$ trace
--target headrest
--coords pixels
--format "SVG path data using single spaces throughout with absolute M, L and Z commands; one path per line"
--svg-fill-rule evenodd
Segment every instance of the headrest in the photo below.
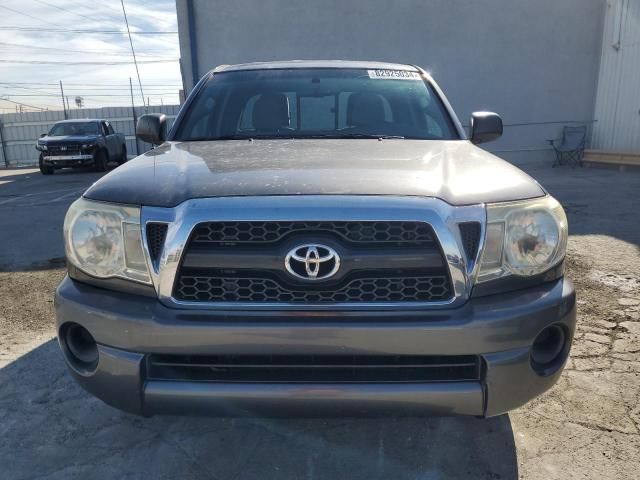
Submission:
M 378 94 L 367 92 L 365 93 L 354 93 L 349 97 L 347 107 L 347 125 L 360 127 L 375 126 L 384 123 L 385 114 L 382 97 Z
M 288 98 L 283 93 L 263 93 L 255 103 L 253 109 L 253 125 L 256 130 L 269 131 L 275 131 L 282 127 L 288 127 L 290 122 L 289 115 L 289 107 Z

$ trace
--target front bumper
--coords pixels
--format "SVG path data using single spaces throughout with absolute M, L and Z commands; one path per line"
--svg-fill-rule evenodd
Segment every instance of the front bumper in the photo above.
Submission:
M 167 308 L 155 299 L 104 290 L 74 281 L 66 277 L 56 292 L 56 309 L 58 329 L 67 322 L 74 322 L 86 328 L 98 342 L 99 358 L 96 369 L 90 373 L 78 371 L 70 365 L 70 370 L 80 385 L 112 406 L 141 415 L 199 413 L 209 414 L 326 415 L 384 415 L 459 414 L 481 416 L 494 416 L 520 406 L 548 389 L 557 381 L 568 355 L 568 346 L 558 367 L 541 375 L 531 367 L 530 352 L 535 337 L 547 326 L 557 323 L 565 328 L 569 346 L 575 329 L 575 290 L 570 280 L 564 279 L 515 292 L 471 299 L 460 308 L 411 312 L 251 311 L 190 310 Z M 335 383 L 219 383 L 148 380 L 145 373 L 145 359 L 148 354 L 215 355 L 231 354 L 320 355 L 481 355 L 484 374 L 479 382 L 384 383 Z
M 43 162 L 48 165 L 61 166 L 66 166 L 86 164 L 86 163 L 93 162 L 94 158 L 93 154 L 79 154 L 77 155 L 43 155 Z

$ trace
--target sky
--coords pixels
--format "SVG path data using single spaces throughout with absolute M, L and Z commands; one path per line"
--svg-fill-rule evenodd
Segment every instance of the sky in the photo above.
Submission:
M 101 1 L 91 0 L 0 0 L 0 113 L 14 112 L 21 107 L 23 111 L 62 110 L 59 80 L 62 84 L 71 109 L 76 107 L 75 97 L 82 97 L 83 107 L 94 107 L 132 105 L 128 81 L 131 77 L 134 87 L 134 100 L 137 106 L 143 104 L 120 0 Z M 137 58 L 144 101 L 154 105 L 178 103 L 178 92 L 182 85 L 179 64 L 178 34 L 132 34 L 132 41 Z M 123 0 L 131 32 L 177 32 L 175 0 Z M 121 32 L 112 34 L 98 33 L 95 30 Z M 65 31 L 47 31 L 60 28 Z M 85 64 L 95 61 L 102 64 Z

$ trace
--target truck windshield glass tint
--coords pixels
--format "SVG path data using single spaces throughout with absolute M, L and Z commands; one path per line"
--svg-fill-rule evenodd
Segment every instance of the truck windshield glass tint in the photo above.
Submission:
M 395 137 L 415 139 L 459 139 L 451 119 L 434 89 L 415 72 L 378 71 L 355 69 L 319 69 L 315 68 L 226 72 L 215 74 L 197 95 L 177 129 L 174 139 L 182 141 L 257 138 L 350 138 Z
M 82 135 L 98 135 L 98 127 L 96 122 L 70 122 L 68 123 L 61 123 L 54 125 L 49 133 L 50 136 L 59 136 Z

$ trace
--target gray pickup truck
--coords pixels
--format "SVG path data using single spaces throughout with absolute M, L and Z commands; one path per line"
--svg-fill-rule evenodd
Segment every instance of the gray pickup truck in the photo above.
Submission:
M 370 62 L 298 61 L 222 66 L 206 74 L 194 88 L 169 132 L 164 115 L 145 115 L 138 121 L 137 136 L 159 146 L 103 177 L 69 208 L 64 225 L 68 273 L 56 292 L 58 339 L 69 370 L 84 388 L 114 407 L 139 414 L 286 415 L 397 415 L 458 414 L 489 417 L 517 408 L 554 385 L 567 361 L 577 318 L 574 286 L 563 274 L 568 225 L 562 206 L 527 174 L 475 145 L 501 136 L 503 123 L 494 112 L 473 113 L 468 137 L 442 92 L 430 76 L 416 66 Z
M 127 152 L 125 138 L 123 134 L 115 132 L 110 122 L 98 119 L 78 119 L 62 121 L 55 123 L 48 133 L 42 135 L 36 144 L 36 149 L 40 151 L 39 160 L 39 168 L 42 174 L 46 175 L 53 174 L 56 169 L 69 167 L 94 166 L 97 171 L 106 171 L 111 161 L 121 164 L 127 161 Z

